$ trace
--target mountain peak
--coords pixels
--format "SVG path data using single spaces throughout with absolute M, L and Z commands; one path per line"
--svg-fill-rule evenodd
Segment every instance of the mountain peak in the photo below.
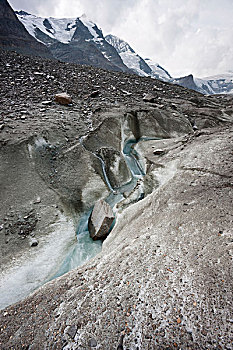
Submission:
M 170 74 L 157 63 L 155 63 L 151 60 L 147 58 L 145 60 L 137 54 L 129 44 L 125 41 L 114 35 L 110 34 L 104 38 L 113 46 L 114 46 L 117 51 L 121 57 L 125 65 L 131 69 L 137 74 L 144 76 L 149 76 L 163 80 L 167 81 L 171 78 Z
M 79 17 L 73 18 L 54 18 L 50 17 L 46 18 L 39 17 L 25 13 L 24 10 L 16 13 L 19 19 L 23 24 L 31 35 L 44 44 L 49 47 L 55 58 L 68 62 L 91 65 L 111 70 L 130 72 L 127 66 L 123 64 L 122 60 L 114 48 L 105 40 L 101 29 L 84 14 Z
M 24 54 L 31 55 L 35 55 L 49 58 L 53 58 L 50 52 L 46 46 L 36 41 L 34 37 L 27 31 L 23 25 L 18 19 L 12 8 L 6 0 L 0 0 L 0 44 L 1 48 L 8 50 L 13 50 Z M 18 11 L 22 14 L 26 17 L 26 16 L 31 17 L 28 13 L 24 11 Z
M 21 15 L 24 16 L 31 15 L 31 14 L 25 11 L 21 10 L 19 11 L 15 11 L 16 16 L 17 15 Z
M 102 30 L 98 28 L 96 24 L 89 19 L 85 13 L 83 15 L 78 18 L 78 20 L 80 20 L 89 31 L 93 38 L 99 40 L 99 39 L 103 39 L 103 35 Z

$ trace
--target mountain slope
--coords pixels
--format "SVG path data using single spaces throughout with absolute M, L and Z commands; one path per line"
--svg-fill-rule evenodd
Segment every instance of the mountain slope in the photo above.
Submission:
M 42 42 L 49 47 L 55 58 L 68 62 L 91 65 L 107 69 L 126 72 L 131 72 L 124 64 L 117 52 L 104 38 L 101 30 L 91 21 L 84 15 L 78 18 L 65 18 L 61 19 L 53 18 L 44 18 L 35 16 L 22 11 L 16 13 L 19 19 L 27 29 L 30 34 L 34 36 L 37 40 Z
M 37 46 L 46 50 L 42 43 L 46 45 L 54 57 L 62 61 L 67 62 L 89 65 L 111 70 L 133 73 L 141 76 L 154 78 L 182 86 L 199 92 L 205 94 L 233 93 L 233 74 L 230 72 L 226 74 L 218 76 L 203 78 L 204 79 L 196 78 L 191 74 L 187 76 L 179 78 L 172 78 L 168 71 L 148 58 L 144 59 L 134 51 L 128 43 L 116 36 L 110 34 L 105 37 L 102 32 L 95 23 L 91 21 L 84 15 L 77 18 L 65 18 L 59 19 L 50 17 L 48 18 L 37 17 L 24 11 L 18 11 L 16 14 L 31 36 L 26 33 L 25 29 L 21 26 L 22 37 L 17 44 L 21 48 L 21 52 L 25 53 L 35 51 L 33 47 L 36 42 L 25 45 L 25 36 L 32 41 L 32 36 L 38 41 Z M 9 34 L 5 33 L 4 36 L 11 39 L 5 47 L 11 49 L 15 47 L 11 41 L 13 36 L 15 40 L 15 32 L 20 32 L 20 30 L 15 30 L 15 23 L 13 25 L 8 19 L 7 23 L 2 22 L 1 27 L 1 31 L 8 30 Z M 10 15 L 14 17 L 14 22 L 18 22 L 14 14 Z M 2 0 L 1 4 L 6 3 L 6 0 Z
M 198 78 L 194 78 L 192 74 L 189 75 L 184 77 L 174 79 L 171 81 L 175 84 L 181 85 L 182 86 L 199 92 L 203 94 L 213 94 L 215 93 L 207 80 L 200 79 Z
M 155 78 L 166 81 L 170 81 L 168 80 L 172 79 L 171 75 L 169 74 L 167 70 L 166 70 L 162 67 L 161 67 L 159 63 L 156 63 L 152 60 L 148 58 L 146 58 L 145 61 L 151 69 L 152 71 L 152 77 Z
M 152 74 L 152 70 L 151 69 L 139 55 L 135 53 L 135 51 L 131 48 L 129 44 L 123 40 L 113 35 L 107 35 L 105 38 L 107 42 L 113 46 L 121 57 L 125 65 L 141 76 L 147 76 Z
M 109 34 L 105 38 L 117 51 L 121 57 L 125 65 L 131 69 L 137 74 L 144 76 L 150 76 L 162 80 L 168 81 L 171 77 L 169 73 L 158 64 L 149 59 L 144 59 L 137 54 L 128 43 L 121 39 L 116 36 Z
M 179 78 L 172 79 L 173 84 L 174 83 L 182 86 L 199 92 L 203 94 L 232 94 L 233 92 L 233 72 L 229 72 L 225 74 L 221 74 L 210 77 L 200 78 L 196 78 L 191 74 L 187 76 Z
M 23 25 L 18 19 L 13 10 L 7 1 L 8 0 L 0 0 L 0 47 L 7 50 L 14 50 L 21 53 L 26 54 L 35 55 L 43 57 L 52 58 L 52 56 L 50 52 L 46 46 L 39 42 L 33 37 L 29 34 Z

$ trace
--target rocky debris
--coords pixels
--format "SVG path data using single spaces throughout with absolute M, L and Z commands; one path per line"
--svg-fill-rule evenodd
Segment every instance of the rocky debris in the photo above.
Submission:
M 71 96 L 66 93 L 58 93 L 60 94 L 56 94 L 54 98 L 56 100 L 54 101 L 62 105 L 68 105 L 72 103 L 72 99 Z
M 38 219 L 36 213 L 34 209 L 30 210 L 32 211 L 22 213 L 16 212 L 13 211 L 8 213 L 8 215 L 4 218 L 3 223 L 4 221 L 4 226 L 5 235 L 10 235 L 17 234 L 23 237 L 27 236 L 33 232 L 35 230 Z
M 42 238 L 56 222 L 55 205 L 59 203 L 66 219 L 66 215 L 74 216 L 93 205 L 94 201 L 108 194 L 107 188 L 103 181 L 101 163 L 93 154 L 102 149 L 101 156 L 111 158 L 110 148 L 121 152 L 123 130 L 125 139 L 138 139 L 143 136 L 160 137 L 161 144 L 155 142 L 156 148 L 150 148 L 150 157 L 145 156 L 148 182 L 142 191 L 136 185 L 135 194 L 145 193 L 145 199 L 130 206 L 119 215 L 114 229 L 105 241 L 102 253 L 82 267 L 44 286 L 26 299 L 11 306 L 0 314 L 1 322 L 0 347 L 10 348 L 25 347 L 62 349 L 66 343 L 69 347 L 88 348 L 89 338 L 94 338 L 101 349 L 117 348 L 121 332 L 125 329 L 124 347 L 129 348 L 170 348 L 178 346 L 192 349 L 229 348 L 229 323 L 232 318 L 229 307 L 232 296 L 232 279 L 229 266 L 232 250 L 232 129 L 222 128 L 232 121 L 230 109 L 225 116 L 225 110 L 232 106 L 233 98 L 228 96 L 217 96 L 205 97 L 187 89 L 146 78 L 57 62 L 56 67 L 52 62 L 0 51 L 1 110 L 0 123 L 6 125 L 0 134 L 1 178 L 1 199 L 0 216 L 6 219 L 0 227 L 1 247 L 6 260 L 13 261 L 17 253 L 25 252 L 18 242 L 24 242 L 30 254 L 38 252 L 28 248 L 27 229 L 20 234 L 15 233 L 27 227 L 29 233 L 40 212 L 46 225 L 42 228 Z M 41 104 L 42 99 L 51 100 L 58 91 L 69 91 L 74 102 L 70 108 L 54 103 L 48 106 Z M 142 101 L 142 96 L 152 89 L 155 85 L 159 103 L 152 104 Z M 20 208 L 23 202 L 35 208 L 35 218 L 25 218 L 30 211 L 15 210 L 16 206 Z M 73 338 L 66 331 L 68 326 L 77 324 L 78 319 L 82 325 Z M 192 128 L 194 120 L 198 127 L 215 126 L 204 133 L 200 131 L 194 133 Z M 164 149 L 170 149 L 162 158 L 153 155 L 153 149 Z M 94 100 L 86 93 L 96 89 L 102 91 Z M 17 242 L 5 244 L 4 239 L 19 237 Z M 79 138 L 86 136 L 85 150 Z M 163 143 L 165 138 L 172 142 L 171 147 Z M 131 95 L 123 94 L 122 90 L 129 91 Z M 43 242 L 40 237 L 39 250 Z M 37 196 L 41 197 L 35 205 Z M 5 227 L 9 233 L 5 236 Z M 36 227 L 42 222 L 41 217 Z M 13 226 L 20 219 L 19 225 Z M 159 180 L 156 186 L 155 177 Z
M 122 139 L 122 127 L 127 138 L 139 138 L 143 136 L 165 138 L 193 132 L 191 119 L 195 120 L 199 128 L 208 125 L 222 125 L 228 122 L 221 119 L 225 109 L 232 105 L 232 97 L 206 97 L 178 86 L 173 86 L 153 79 L 106 71 L 99 69 L 58 62 L 54 65 L 51 61 L 21 55 L 0 50 L 0 77 L 1 105 L 0 124 L 4 124 L 4 129 L 0 133 L 0 152 L 2 173 L 1 186 L 6 189 L 1 194 L 0 217 L 4 218 L 12 202 L 21 211 L 22 203 L 34 203 L 39 193 L 45 210 L 58 201 L 62 201 L 62 209 L 76 214 L 93 206 L 95 201 L 108 194 L 100 161 L 91 152 L 97 153 L 97 149 L 106 148 L 107 152 L 103 151 L 101 156 L 105 163 L 107 174 L 113 187 L 125 182 L 128 175 L 123 161 L 118 162 Z M 11 234 L 5 235 L 2 229 L 0 237 L 0 242 L 4 263 L 20 252 L 28 251 L 28 240 L 26 235 Z M 54 94 L 67 90 L 74 102 L 69 108 L 54 102 L 44 106 L 41 101 L 54 101 Z M 159 103 L 151 104 L 142 101 L 142 96 L 155 87 Z M 90 139 L 88 146 L 89 153 L 84 151 L 78 140 L 84 134 Z M 127 199 L 127 206 L 142 196 L 136 190 Z M 145 196 L 152 191 L 155 181 L 148 181 L 148 185 L 144 192 Z M 98 89 L 101 93 L 93 99 L 86 93 Z M 48 226 L 40 232 L 46 236 L 48 230 Z M 198 96 L 198 105 L 190 100 Z M 41 206 L 39 202 L 35 207 L 39 213 Z M 44 212 L 39 222 L 45 221 Z M 130 92 L 131 95 L 123 94 L 122 90 Z M 152 163 L 158 161 L 153 156 Z M 44 195 L 48 198 L 44 202 Z M 27 117 L 21 120 L 22 115 Z
M 91 236 L 93 240 L 100 239 L 105 239 L 108 234 L 111 226 L 115 218 L 112 210 L 109 204 L 103 200 L 101 199 L 95 203 L 93 210 L 89 219 L 88 226 L 89 231 Z
M 0 71 L 1 107 L 0 124 L 4 124 L 4 129 L 0 133 L 0 142 L 7 143 L 14 140 L 23 140 L 27 137 L 34 136 L 40 130 L 56 129 L 68 139 L 72 139 L 86 133 L 97 126 L 103 120 L 105 111 L 112 111 L 122 107 L 134 110 L 136 105 L 139 109 L 148 108 L 153 108 L 171 112 L 177 117 L 182 117 L 190 120 L 194 119 L 198 128 L 223 124 L 232 119 L 232 114 L 230 109 L 232 105 L 232 98 L 225 96 L 213 96 L 205 97 L 198 93 L 181 87 L 150 78 L 143 78 L 136 75 L 112 72 L 97 68 L 59 62 L 55 66 L 53 61 L 40 59 L 33 57 L 23 56 L 16 53 L 0 50 Z M 68 91 L 72 97 L 73 105 L 68 109 L 58 103 L 42 104 L 42 101 L 54 101 L 54 95 L 61 91 Z M 156 89 L 156 103 L 147 103 L 141 99 L 147 93 Z M 98 90 L 102 92 L 94 98 L 87 96 L 87 91 Z M 196 97 L 199 101 L 198 105 L 190 101 Z M 27 119 L 21 120 L 22 114 L 27 115 Z M 122 93 L 122 89 L 129 92 L 129 94 Z M 29 114 L 21 113 L 26 110 Z M 225 119 L 228 114 L 228 120 Z M 227 114 L 223 111 L 227 110 Z
M 157 97 L 158 99 L 157 95 L 156 95 L 153 93 L 149 93 L 147 94 L 143 97 L 143 101 L 146 102 L 154 103 L 157 102 Z

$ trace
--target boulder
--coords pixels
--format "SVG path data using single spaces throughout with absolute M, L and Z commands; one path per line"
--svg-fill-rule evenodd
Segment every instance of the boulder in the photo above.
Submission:
M 67 105 L 71 103 L 72 101 L 72 100 L 71 96 L 66 93 L 58 93 L 60 94 L 56 94 L 55 97 L 55 102 L 59 103 L 63 105 Z
M 155 103 L 157 99 L 157 95 L 155 93 L 151 94 L 153 93 L 149 93 L 147 94 L 143 97 L 143 101 L 146 102 Z
M 114 215 L 112 210 L 109 204 L 103 200 L 102 199 L 98 201 L 97 201 L 90 216 L 88 224 L 89 233 L 93 240 L 102 239 L 106 237 L 114 220 Z

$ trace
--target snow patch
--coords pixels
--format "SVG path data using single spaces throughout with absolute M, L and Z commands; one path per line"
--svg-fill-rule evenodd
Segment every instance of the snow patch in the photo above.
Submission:
M 200 92 L 211 94 L 214 94 L 215 93 L 210 84 L 207 80 L 202 79 L 198 78 L 193 78 L 194 81 L 197 86 L 200 90 L 204 90 Z
M 120 54 L 120 55 L 124 64 L 129 68 L 134 70 L 138 74 L 142 76 L 149 76 L 144 71 L 140 69 L 140 55 L 139 57 L 136 53 L 132 53 L 131 51 L 125 51 L 121 53 Z
M 152 77 L 161 79 L 162 80 L 168 81 L 171 77 L 169 73 L 157 63 L 152 60 L 148 58 L 146 58 L 145 61 L 150 68 L 151 68 L 152 72 Z
M 21 14 L 17 14 L 18 19 L 21 21 L 29 33 L 38 40 L 36 37 L 36 30 L 37 28 L 52 39 L 55 39 L 63 43 L 67 43 L 71 41 L 76 28 L 76 18 L 63 18 L 61 19 L 49 17 L 47 20 L 50 24 L 52 28 L 48 29 L 44 24 L 45 18 L 35 16 L 30 14 L 26 15 Z

